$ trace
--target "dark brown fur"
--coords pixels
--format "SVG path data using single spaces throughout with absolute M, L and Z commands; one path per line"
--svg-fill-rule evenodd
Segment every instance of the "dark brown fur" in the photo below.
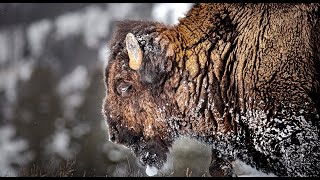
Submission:
M 169 27 L 159 23 L 143 21 L 124 21 L 119 24 L 111 45 L 111 53 L 105 75 L 107 90 L 103 108 L 109 127 L 110 140 L 122 144 L 132 149 L 143 163 L 161 168 L 166 159 L 166 153 L 177 136 L 183 135 L 193 137 L 210 144 L 215 152 L 221 152 L 222 159 L 213 160 L 210 169 L 212 175 L 222 175 L 215 170 L 218 162 L 227 164 L 236 159 L 240 159 L 262 171 L 280 176 L 320 176 L 319 112 L 320 108 L 319 77 L 320 69 L 319 42 L 320 38 L 319 17 L 319 4 L 196 4 L 176 26 Z M 135 35 L 144 53 L 141 69 L 135 71 L 129 68 L 128 63 L 129 59 L 125 47 L 125 35 L 130 32 Z M 130 87 L 123 94 L 119 94 L 119 87 Z M 231 175 L 230 171 L 226 171 L 223 175 Z

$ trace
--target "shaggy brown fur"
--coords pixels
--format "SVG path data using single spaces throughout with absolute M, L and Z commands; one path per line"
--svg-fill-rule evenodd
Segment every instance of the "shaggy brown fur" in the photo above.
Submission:
M 320 76 L 320 45 L 319 4 L 196 4 L 177 25 L 170 27 L 159 23 L 143 21 L 125 21 L 119 23 L 111 44 L 111 53 L 105 76 L 107 90 L 103 108 L 109 128 L 110 140 L 131 148 L 144 164 L 161 168 L 166 159 L 166 154 L 175 138 L 182 135 L 196 138 L 212 145 L 214 154 L 221 154 L 221 159 L 213 158 L 210 170 L 212 175 L 232 175 L 230 162 L 238 158 L 264 172 L 282 176 L 320 176 L 319 122 L 320 100 L 319 86 Z M 125 46 L 125 39 L 127 32 L 135 35 L 144 54 L 142 65 L 136 72 L 127 65 L 129 60 Z M 217 172 L 218 162 L 228 166 L 229 170 Z

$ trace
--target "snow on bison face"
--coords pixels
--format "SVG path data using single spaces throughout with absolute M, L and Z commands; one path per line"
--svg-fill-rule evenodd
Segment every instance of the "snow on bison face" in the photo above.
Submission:
M 109 129 L 109 138 L 112 142 L 124 145 L 132 150 L 140 160 L 142 164 L 147 166 L 147 171 L 161 168 L 166 160 L 166 154 L 172 143 L 174 134 L 170 129 L 166 121 L 166 117 L 172 117 L 173 112 L 168 112 L 167 110 L 173 110 L 173 106 L 170 102 L 170 97 L 163 90 L 164 81 L 170 65 L 159 45 L 154 41 L 158 34 L 155 30 L 156 26 L 145 22 L 126 22 L 118 26 L 133 26 L 124 29 L 130 29 L 130 32 L 122 32 L 119 27 L 119 31 L 114 39 L 115 41 L 111 44 L 112 52 L 109 59 L 109 63 L 106 69 L 105 78 L 107 89 L 106 96 L 104 101 L 103 110 Z M 143 29 L 148 32 L 139 32 Z

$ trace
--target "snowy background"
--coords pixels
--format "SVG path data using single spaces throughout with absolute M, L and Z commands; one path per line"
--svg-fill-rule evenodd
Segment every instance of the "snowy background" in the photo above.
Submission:
M 167 24 L 174 24 L 178 22 L 178 18 L 183 16 L 192 4 L 156 3 L 130 4 L 126 3 L 114 4 L 78 3 L 46 4 L 0 3 L 0 176 L 54 175 L 53 171 L 65 166 L 69 161 L 74 163 L 71 169 L 73 176 L 146 176 L 144 168 L 139 166 L 136 159 L 130 151 L 122 146 L 114 144 L 108 141 L 106 126 L 101 111 L 104 94 L 103 70 L 107 63 L 108 52 L 107 43 L 110 38 L 116 21 L 126 19 L 140 19 L 160 21 Z M 210 151 L 208 147 L 189 139 L 180 139 L 174 145 L 169 155 L 169 160 L 164 169 L 158 176 L 208 176 L 208 167 L 210 159 Z

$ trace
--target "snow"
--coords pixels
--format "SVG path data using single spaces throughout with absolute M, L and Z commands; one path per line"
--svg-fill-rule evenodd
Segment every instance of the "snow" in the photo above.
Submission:
M 83 93 L 85 89 L 89 86 L 89 79 L 87 70 L 85 66 L 79 65 L 73 70 L 73 71 L 64 77 L 63 78 L 60 82 L 58 86 L 58 90 L 59 94 L 63 97 L 63 104 L 65 112 L 66 117 L 72 118 L 74 115 L 74 110 L 82 103 L 83 99 L 84 98 L 82 93 Z
M 15 135 L 15 128 L 9 125 L 7 125 L 5 126 L 0 127 L 0 152 L 1 156 L 0 161 L 0 176 L 17 176 L 17 172 L 15 168 L 11 166 L 13 163 L 21 166 L 26 164 L 31 160 L 32 156 L 29 152 L 24 152 L 27 150 L 28 146 L 27 142 L 21 139 L 13 139 Z
M 46 151 L 53 154 L 57 154 L 64 158 L 65 159 L 71 158 L 71 151 L 69 148 L 70 141 L 70 137 L 67 131 L 63 129 L 62 130 L 58 130 L 53 136 L 52 141 L 46 148 Z
M 98 48 L 100 40 L 108 34 L 109 34 L 109 29 L 110 17 L 109 12 L 104 10 L 100 7 L 94 6 L 90 7 L 88 7 L 85 12 L 85 15 L 83 20 L 84 22 L 84 38 L 86 43 L 88 47 L 94 48 Z
M 59 93 L 64 94 L 81 89 L 82 89 L 88 85 L 87 81 L 88 75 L 87 69 L 84 66 L 80 65 L 79 65 L 69 74 L 64 77 L 59 84 L 59 90 L 58 88 Z
M 146 170 L 146 174 L 149 176 L 153 176 L 157 174 L 158 173 L 158 169 L 156 167 L 147 165 Z
M 15 66 L 10 66 L 0 71 L 0 90 L 3 90 L 5 94 L 6 104 L 6 105 L 2 111 L 3 114 L 6 119 L 10 118 L 12 114 L 12 106 L 16 100 L 17 96 L 16 94 L 17 88 L 16 88 L 19 81 L 24 82 L 22 81 L 26 81 L 30 78 L 32 71 L 33 65 L 33 61 L 17 61 L 19 62 L 15 62 Z
M 4 64 L 5 63 L 9 60 L 9 51 L 10 53 L 9 49 L 8 44 L 9 39 L 6 32 L 4 31 L 0 31 L 0 65 Z
M 28 27 L 27 32 L 27 37 L 29 42 L 31 46 L 32 55 L 39 56 L 43 50 L 45 40 L 53 26 L 51 22 L 51 21 L 45 19 L 38 22 L 32 24 Z
M 108 62 L 108 59 L 110 54 L 110 50 L 107 44 L 105 44 L 100 47 L 98 57 L 99 61 L 103 63 L 102 69 L 103 67 L 103 69 L 107 66 Z
M 84 135 L 90 132 L 91 129 L 88 123 L 81 123 L 79 124 L 78 124 L 74 127 L 72 128 L 72 132 L 71 132 L 73 137 L 78 138 L 79 138 Z
M 110 151 L 109 149 L 108 156 L 109 160 L 111 160 L 113 162 L 118 162 L 123 159 L 123 152 L 122 152 L 117 149 L 111 149 Z
M 108 4 L 108 6 L 107 11 L 109 12 L 109 16 L 112 16 L 114 20 L 119 20 L 127 18 L 131 18 L 130 17 L 129 15 L 133 12 L 134 14 L 133 8 L 135 7 L 130 3 L 111 3 L 113 4 Z M 122 13 L 119 13 L 120 12 Z
M 260 171 L 248 165 L 242 161 L 241 160 L 237 160 L 232 163 L 233 165 L 234 170 L 235 174 L 239 177 L 276 177 L 273 173 L 267 174 Z
M 128 157 L 124 154 L 131 151 L 124 146 L 119 144 L 115 144 L 110 142 L 105 142 L 107 143 L 103 144 L 103 152 L 105 152 L 109 160 L 113 162 L 119 162 L 124 160 Z
M 23 61 L 18 62 L 17 69 L 18 76 L 20 80 L 25 81 L 29 80 L 29 78 L 30 78 L 33 71 L 34 61 L 30 60 L 31 61 Z
M 80 34 L 82 30 L 83 18 L 83 17 L 82 13 L 72 12 L 74 13 L 67 13 L 62 15 L 58 17 L 57 18 L 55 22 L 55 26 L 57 30 L 56 33 L 56 38 L 59 39 L 63 39 L 71 35 Z
M 16 82 L 18 78 L 17 78 L 18 76 L 16 70 L 13 68 L 7 68 L 7 69 L 0 71 L 0 88 L 3 89 L 4 89 L 6 96 L 9 102 L 14 102 L 16 98 Z
M 156 20 L 157 21 L 169 24 L 177 24 L 179 19 L 180 18 L 184 17 L 187 11 L 191 8 L 193 4 L 191 3 L 156 3 L 152 11 L 152 18 Z
M 85 44 L 90 48 L 100 48 L 102 41 L 109 33 L 110 28 L 110 24 L 112 21 L 121 20 L 126 17 L 130 17 L 130 13 L 134 11 L 130 10 L 135 7 L 128 3 L 123 3 L 119 4 L 117 3 L 115 4 L 110 4 L 104 8 L 94 5 L 89 6 L 82 11 L 78 12 L 67 13 L 60 16 L 55 20 L 56 34 L 56 39 L 63 39 L 68 36 L 75 35 L 82 35 L 84 39 Z M 123 11 L 124 8 L 127 11 Z

